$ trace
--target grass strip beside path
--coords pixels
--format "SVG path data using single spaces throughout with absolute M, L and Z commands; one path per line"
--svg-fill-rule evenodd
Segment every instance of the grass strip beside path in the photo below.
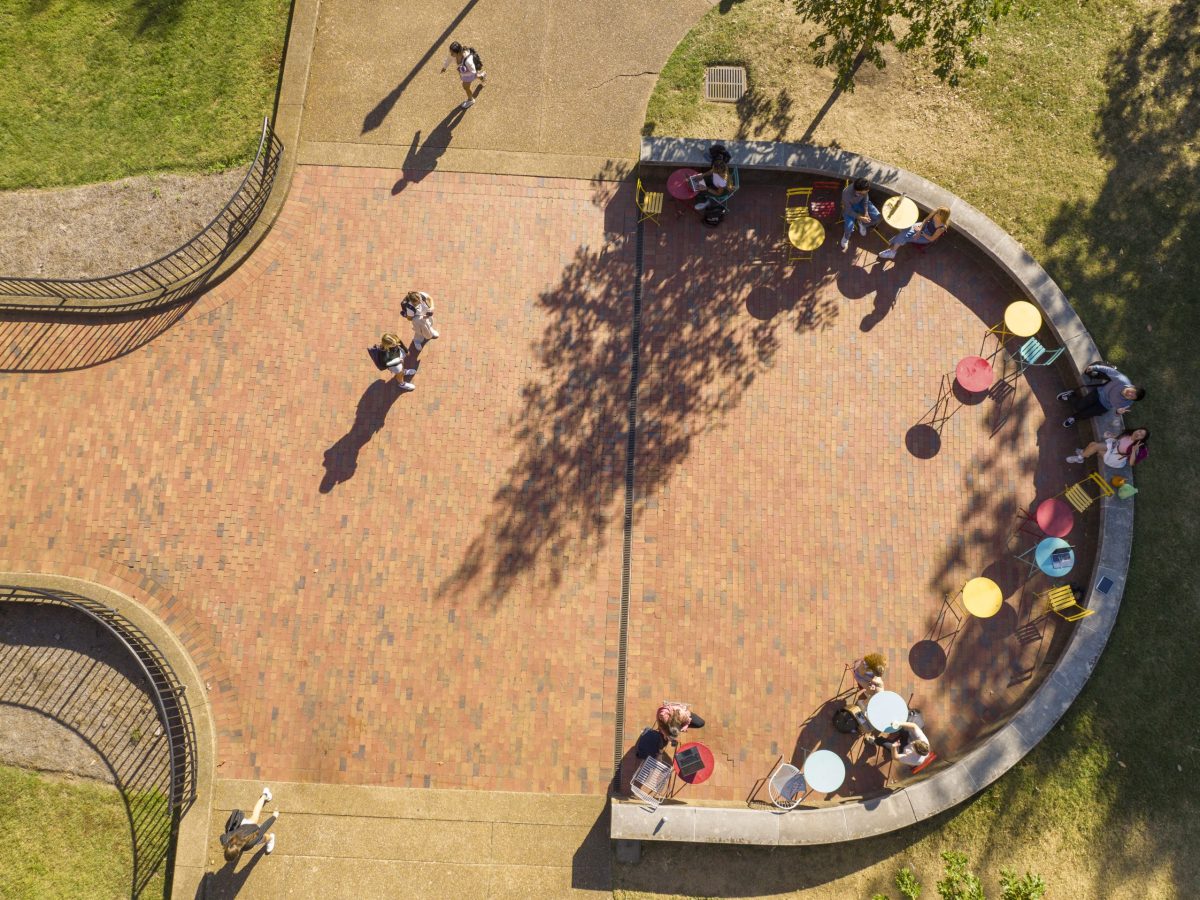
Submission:
M 0 764 L 0 896 L 10 900 L 27 900 L 75 897 L 100 899 L 129 897 L 132 874 L 132 852 L 129 819 L 117 788 L 95 783 L 62 781 Z M 161 896 L 164 888 L 160 871 L 143 892 L 145 897 Z
M 940 872 L 942 850 L 966 851 L 992 896 L 1001 866 L 1040 871 L 1050 884 L 1050 895 L 1086 898 L 1191 898 L 1200 884 L 1200 790 L 1199 692 L 1194 691 L 1194 635 L 1200 632 L 1200 587 L 1196 578 L 1200 493 L 1190 473 L 1200 418 L 1200 366 L 1195 347 L 1200 328 L 1200 255 L 1184 248 L 1200 227 L 1200 5 L 1192 0 L 1044 0 L 1026 17 L 1010 16 L 986 42 L 991 63 L 952 91 L 927 73 L 923 59 L 891 57 L 885 70 L 864 70 L 852 95 L 832 92 L 832 75 L 807 63 L 810 31 L 780 0 L 732 0 L 711 11 L 679 46 L 663 71 L 648 108 L 646 133 L 715 139 L 811 140 L 888 161 L 936 181 L 980 208 L 1022 242 L 1063 289 L 1106 356 L 1149 390 L 1130 422 L 1152 428 L 1152 457 L 1138 472 L 1137 522 L 1130 578 L 1112 639 L 1088 686 L 1059 726 L 1009 774 L 962 808 L 900 833 L 838 847 L 778 849 L 693 847 L 647 844 L 639 867 L 617 867 L 618 897 L 679 891 L 684 880 L 713 894 L 849 898 L 896 891 L 890 880 L 900 865 L 913 864 L 930 891 Z M 717 62 L 747 65 L 751 92 L 738 106 L 701 103 L 703 66 Z
M 76 185 L 159 171 L 215 171 L 247 163 L 256 146 L 262 117 L 271 112 L 280 64 L 289 5 L 287 0 L 88 0 L 2 0 L 0 14 L 0 189 Z

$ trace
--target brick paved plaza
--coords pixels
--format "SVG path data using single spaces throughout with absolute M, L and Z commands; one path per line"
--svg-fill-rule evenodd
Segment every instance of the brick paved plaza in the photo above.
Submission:
M 281 218 L 250 262 L 184 314 L 112 326 L 0 322 L 0 397 L 6 413 L 0 565 L 104 579 L 119 566 L 185 642 L 209 684 L 217 722 L 220 777 L 600 794 L 613 776 L 627 430 L 637 244 L 631 187 L 566 180 L 439 173 L 398 183 L 395 170 L 299 166 Z M 838 254 L 834 232 L 811 264 L 777 265 L 783 184 L 743 186 L 723 227 L 712 232 L 672 210 L 645 231 L 637 446 L 631 564 L 625 747 L 664 697 L 688 699 L 710 723 L 702 737 L 717 752 L 717 774 L 687 799 L 740 800 L 777 758 L 820 746 L 848 747 L 828 721 L 844 663 L 875 649 L 890 657 L 889 687 L 914 697 L 939 754 L 950 757 L 1011 713 L 1037 682 L 1029 667 L 1056 652 L 1054 622 L 1036 639 L 1027 627 L 1032 601 L 1007 553 L 1018 507 L 1057 493 L 1078 474 L 1062 461 L 1079 437 L 1059 427 L 1054 369 L 1017 380 L 1011 397 L 969 401 L 946 422 L 937 453 L 915 427 L 935 401 L 941 376 L 971 352 L 1017 290 L 957 237 L 881 271 L 872 235 Z M 401 331 L 399 300 L 414 287 L 433 294 L 443 337 L 423 351 L 412 395 L 378 378 L 364 350 L 385 330 Z M 943 595 L 974 575 L 992 576 L 1009 596 L 1002 612 L 934 645 Z M 853 767 L 846 795 L 879 790 L 883 776 L 866 761 Z M 1093 512 L 1072 535 L 1086 573 L 1097 520 Z

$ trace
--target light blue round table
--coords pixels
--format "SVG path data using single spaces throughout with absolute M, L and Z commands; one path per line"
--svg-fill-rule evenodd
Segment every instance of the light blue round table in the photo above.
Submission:
M 1035 561 L 1038 567 L 1042 572 L 1051 577 L 1064 577 L 1069 574 L 1073 567 L 1075 560 L 1074 550 L 1065 539 L 1057 537 L 1048 537 L 1039 542 L 1035 550 Z M 1054 552 L 1061 549 L 1067 549 L 1070 554 L 1066 564 L 1060 568 L 1054 568 L 1051 558 Z
M 889 691 L 882 691 L 871 698 L 868 703 L 866 713 L 869 722 L 877 731 L 890 734 L 896 730 L 891 727 L 892 722 L 906 722 L 909 712 L 906 701 L 899 694 Z
M 816 750 L 809 755 L 803 766 L 803 773 L 809 787 L 822 793 L 831 793 L 840 788 L 845 778 L 846 771 L 844 762 L 841 757 L 832 751 L 824 750 Z

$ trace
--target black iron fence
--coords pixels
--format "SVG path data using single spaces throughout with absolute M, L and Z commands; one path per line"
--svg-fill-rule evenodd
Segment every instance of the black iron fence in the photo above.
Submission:
M 271 127 L 270 119 L 265 117 L 257 153 L 237 191 L 228 203 L 202 231 L 181 247 L 152 262 L 118 274 L 85 279 L 0 277 L 0 310 L 72 311 L 82 313 L 138 310 L 169 305 L 190 299 L 202 292 L 217 269 L 233 252 L 253 227 L 271 192 L 284 147 Z
M 196 799 L 196 745 L 194 728 L 183 685 L 154 643 L 134 624 L 117 611 L 90 598 L 67 591 L 32 588 L 19 585 L 0 585 L 0 601 L 72 609 L 98 623 L 126 649 L 145 678 L 146 690 L 129 684 L 130 697 L 121 699 L 121 723 L 91 721 L 75 707 L 95 694 L 95 686 L 86 684 L 89 672 L 55 670 L 63 663 L 60 656 L 38 666 L 36 673 L 21 673 L 21 666 L 10 663 L 0 675 L 0 701 L 35 709 L 68 725 L 104 759 L 116 781 L 129 817 L 133 846 L 132 896 L 138 897 L 165 863 L 164 876 L 169 896 L 175 842 L 181 817 Z M 152 716 L 159 726 L 144 735 L 138 699 L 148 695 L 153 705 Z M 58 685 L 66 680 L 74 685 L 68 693 Z M 127 735 L 133 728 L 138 739 L 131 741 Z

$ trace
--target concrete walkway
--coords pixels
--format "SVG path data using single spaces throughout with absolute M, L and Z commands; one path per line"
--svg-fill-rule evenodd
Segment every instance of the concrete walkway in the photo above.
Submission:
M 248 809 L 262 788 L 258 781 L 225 780 L 216 782 L 209 848 L 209 872 L 200 883 L 176 884 L 176 896 L 214 898 L 292 897 L 310 895 L 316 885 L 321 898 L 462 898 L 595 897 L 611 893 L 607 809 L 601 797 L 272 783 L 275 800 L 266 809 L 283 811 L 274 830 L 278 843 L 272 855 L 246 853 L 235 866 L 225 865 L 217 837 L 232 808 Z
M 578 0 L 554 0 L 528 5 L 492 0 L 423 0 L 413 3 L 380 5 L 359 0 L 323 0 L 320 10 L 305 98 L 298 162 L 305 163 L 590 178 L 598 176 L 618 177 L 635 164 L 646 105 L 661 66 L 681 38 L 710 6 L 707 0 L 665 0 L 651 4 L 633 0 L 610 0 L 602 5 Z M 453 68 L 440 74 L 450 40 L 478 48 L 489 77 L 476 106 L 465 113 L 457 108 L 465 97 Z

